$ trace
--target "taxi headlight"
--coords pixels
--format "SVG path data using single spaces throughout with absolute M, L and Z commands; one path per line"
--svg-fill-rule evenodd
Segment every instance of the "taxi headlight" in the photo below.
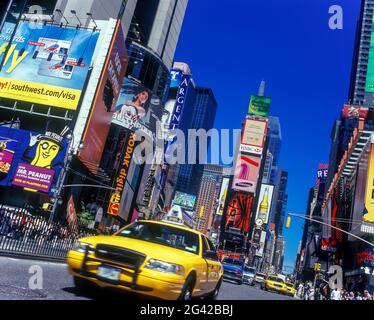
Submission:
M 153 259 L 149 259 L 146 264 L 145 268 L 165 273 L 175 274 L 177 275 L 184 276 L 184 267 L 180 265 L 166 262 L 158 260 Z
M 93 245 L 81 242 L 80 243 L 79 241 L 75 243 L 72 249 L 74 251 L 80 252 L 83 253 L 88 249 L 89 252 L 93 252 L 94 251 L 94 247 Z

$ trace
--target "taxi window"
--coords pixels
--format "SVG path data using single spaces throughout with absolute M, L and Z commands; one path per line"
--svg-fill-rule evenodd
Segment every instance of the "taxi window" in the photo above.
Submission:
M 136 222 L 117 233 L 116 236 L 120 236 L 128 238 L 131 238 L 154 243 L 182 250 L 196 254 L 200 253 L 199 252 L 199 238 L 198 234 L 179 228 L 155 223 L 140 222 Z

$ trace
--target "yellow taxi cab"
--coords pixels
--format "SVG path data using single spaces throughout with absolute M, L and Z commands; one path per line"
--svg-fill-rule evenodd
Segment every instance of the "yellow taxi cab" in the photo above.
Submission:
M 281 291 L 282 294 L 290 296 L 294 297 L 293 296 L 295 295 L 295 291 L 296 291 L 294 287 L 294 284 L 290 282 L 286 281 L 282 290 Z
M 74 277 L 74 282 L 77 288 L 82 288 L 93 283 L 102 288 L 115 288 L 152 297 L 170 300 L 187 300 L 197 297 L 215 299 L 219 292 L 222 280 L 223 269 L 213 245 L 205 235 L 190 228 L 181 225 L 159 221 L 139 220 L 110 236 L 96 236 L 80 239 L 72 250 L 68 252 L 67 261 L 69 273 Z
M 272 291 L 276 291 L 280 293 L 284 290 L 285 284 L 284 280 L 276 275 L 269 275 L 267 277 L 262 285 L 263 290 L 268 291 L 268 290 Z

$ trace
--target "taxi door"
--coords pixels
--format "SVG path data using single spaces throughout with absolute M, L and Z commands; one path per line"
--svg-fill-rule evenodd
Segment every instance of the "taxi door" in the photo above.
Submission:
M 210 254 L 208 255 L 203 253 L 203 256 L 207 264 L 207 284 L 206 289 L 207 287 L 207 292 L 212 292 L 216 287 L 219 280 L 220 272 L 222 267 L 220 262 L 219 261 L 218 256 L 215 252 L 215 248 L 213 244 L 206 236 L 202 236 L 202 239 L 205 244 L 202 249 L 206 249 L 205 253 L 209 252 Z

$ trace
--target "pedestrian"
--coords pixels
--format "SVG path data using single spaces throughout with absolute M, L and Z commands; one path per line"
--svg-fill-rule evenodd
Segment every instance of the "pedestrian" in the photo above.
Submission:
M 336 287 L 335 288 L 331 293 L 330 299 L 333 300 L 341 300 L 341 294 L 340 290 Z
M 355 300 L 355 297 L 354 292 L 351 291 L 349 295 L 349 300 Z
M 363 300 L 373 300 L 373 299 L 369 292 L 367 291 L 369 290 L 365 290 L 364 293 Z
M 356 297 L 355 301 L 356 300 L 363 300 L 362 296 L 360 292 L 357 292 Z

